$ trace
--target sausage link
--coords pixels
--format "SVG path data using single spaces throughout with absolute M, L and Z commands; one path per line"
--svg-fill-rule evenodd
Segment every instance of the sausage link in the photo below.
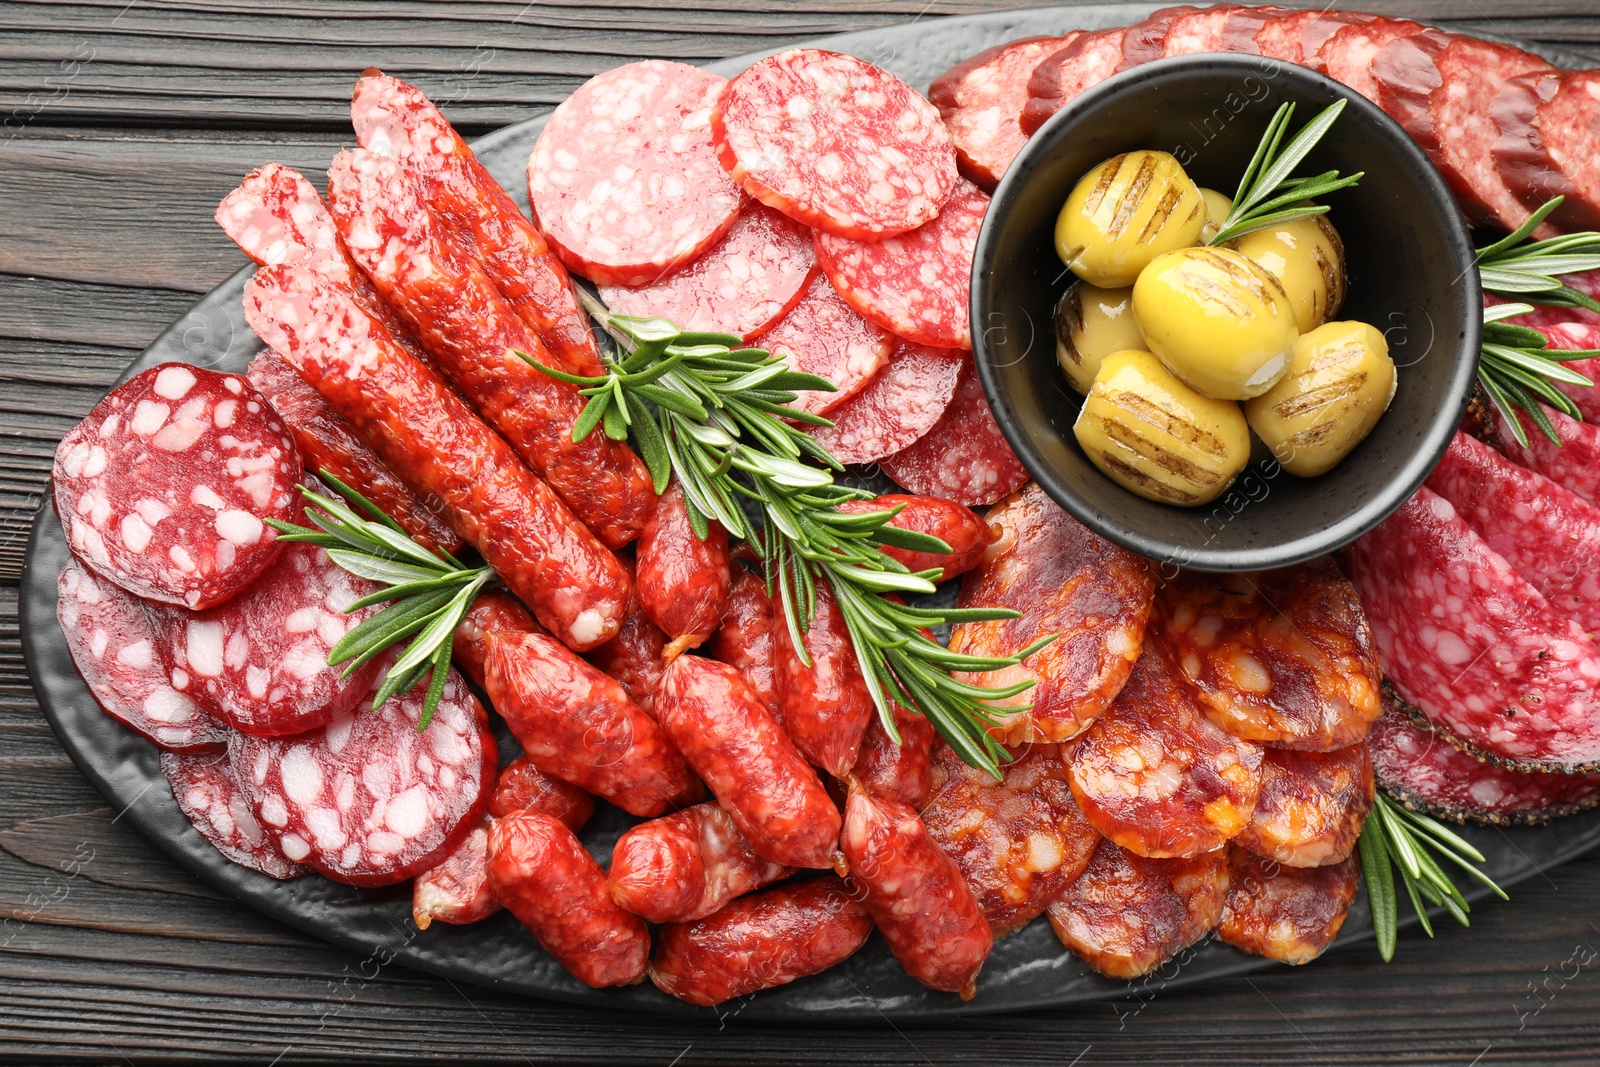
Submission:
M 548 365 L 554 362 L 538 338 L 528 330 L 485 275 L 430 212 L 400 163 L 359 149 L 337 155 L 329 172 L 331 210 L 353 256 L 477 409 L 608 547 L 619 548 L 635 539 L 654 505 L 653 486 L 643 462 L 623 444 L 597 431 L 581 442 L 572 442 L 572 431 L 585 404 L 573 386 L 547 376 L 515 355 L 517 349 Z
M 521 812 L 496 821 L 488 837 L 488 872 L 496 898 L 528 929 L 543 948 L 574 977 L 595 989 L 641 982 L 648 964 L 651 937 L 643 920 L 619 908 L 610 898 L 603 871 L 570 830 L 553 817 L 535 812 Z
M 780 704 L 782 725 L 802 754 L 815 765 L 843 779 L 855 763 L 867 729 L 876 711 L 842 615 L 828 581 L 816 582 L 816 604 L 803 639 L 812 664 L 806 667 L 794 646 L 781 600 L 774 600 L 774 659 L 776 686 Z
M 612 898 L 626 910 L 657 923 L 694 921 L 717 911 L 733 899 L 789 876 L 795 868 L 765 861 L 756 854 L 725 810 L 711 802 L 637 825 L 621 835 L 613 849 L 608 876 Z
M 661 932 L 649 970 L 650 978 L 660 991 L 697 1006 L 711 1006 L 820 972 L 847 959 L 863 946 L 874 928 L 870 914 L 851 895 L 841 879 L 829 876 L 794 884 L 788 884 L 737 899 L 714 914 L 694 922 L 667 925 Z
M 526 810 L 534 810 L 554 817 L 577 833 L 594 814 L 594 800 L 590 794 L 569 783 L 545 774 L 525 754 L 514 759 L 499 771 L 487 805 L 490 815 L 504 817 Z
M 995 942 L 988 921 L 955 862 L 934 843 L 916 812 L 902 803 L 870 797 L 859 781 L 852 781 L 839 844 L 850 868 L 849 883 L 860 890 L 863 902 L 896 958 L 914 979 L 934 990 L 959 993 L 964 1001 L 976 995 L 976 978 Z
M 665 652 L 668 661 L 686 649 L 702 644 L 715 631 L 727 606 L 731 575 L 727 533 L 720 523 L 710 519 L 706 540 L 698 539 L 691 525 L 682 488 L 675 480 L 659 498 L 641 533 L 636 551 L 638 562 L 638 595 L 646 615 L 673 640 Z
M 667 637 L 643 611 L 635 582 L 635 594 L 631 597 L 620 629 L 614 638 L 585 655 L 589 662 L 621 684 L 636 704 L 648 714 L 654 715 L 655 694 L 666 664 L 664 651 L 668 643 Z M 622 561 L 632 578 L 635 573 L 633 563 L 624 557 Z
M 603 798 L 634 815 L 652 817 L 701 799 L 704 793 L 700 783 L 653 719 L 633 704 L 621 686 L 551 638 L 542 635 L 493 632 L 487 636 L 486 692 L 531 761 L 541 770 Z
M 895 801 L 918 810 L 927 802 L 932 790 L 932 751 L 937 731 L 927 719 L 894 703 L 891 707 L 901 740 L 896 744 L 875 714 L 869 726 L 852 773 L 873 797 Z
M 476 547 L 514 594 L 531 607 L 542 623 L 574 649 L 586 650 L 610 638 L 618 629 L 631 590 L 627 574 L 616 559 L 521 462 L 501 437 L 489 429 L 440 379 L 395 345 L 390 334 L 344 293 L 309 271 L 278 265 L 261 269 L 247 286 L 243 304 L 250 327 L 293 366 L 416 491 L 445 505 L 458 532 Z
M 935 582 L 943 582 L 972 570 L 982 559 L 989 545 L 995 541 L 997 535 L 979 516 L 966 506 L 943 498 L 902 494 L 886 494 L 871 500 L 848 501 L 840 505 L 837 510 L 849 514 L 888 510 L 903 505 L 903 510 L 887 525 L 938 537 L 951 547 L 950 553 L 921 552 L 887 546 L 881 550 L 914 572 L 939 567 L 942 572 Z
M 487 859 L 487 840 L 493 820 L 484 815 L 479 822 L 441 863 L 416 877 L 413 888 L 413 920 L 418 929 L 426 930 L 435 919 L 454 925 L 466 925 L 482 921 L 501 909 L 488 880 Z
M 738 669 L 764 706 L 775 716 L 782 715 L 775 682 L 774 618 L 772 604 L 762 577 L 745 566 L 735 566 L 727 605 L 721 624 L 708 643 L 706 650 L 710 657 Z
M 756 853 L 771 862 L 798 867 L 828 868 L 834 866 L 841 818 L 820 780 L 735 668 L 687 654 L 667 666 L 658 695 L 656 710 L 663 730 L 706 783 Z
M 472 604 L 452 635 L 452 660 L 481 688 L 485 686 L 484 662 L 487 652 L 486 636 L 491 632 L 530 633 L 549 634 L 516 598 L 499 589 L 480 594 Z
M 604 374 L 595 340 L 566 270 L 541 236 L 431 101 L 414 87 L 369 67 L 357 81 L 350 111 L 359 145 L 380 155 L 393 155 L 428 177 L 431 202 L 450 223 L 471 236 L 480 264 L 532 333 L 541 337 L 564 370 L 589 377 Z

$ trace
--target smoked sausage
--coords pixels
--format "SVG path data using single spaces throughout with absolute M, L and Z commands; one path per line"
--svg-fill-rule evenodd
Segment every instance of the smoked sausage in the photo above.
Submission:
M 624 833 L 613 848 L 608 877 L 612 897 L 621 907 L 654 923 L 681 922 L 696 920 L 717 911 L 734 898 L 791 875 L 794 868 L 766 861 L 756 854 L 726 811 L 714 803 L 705 803 L 637 825 Z
M 585 655 L 589 662 L 621 684 L 638 706 L 648 714 L 654 715 L 655 693 L 666 664 L 664 652 L 669 639 L 645 613 L 639 600 L 638 585 L 635 581 L 633 595 L 630 599 L 621 627 L 614 638 Z M 622 562 L 632 578 L 635 574 L 634 563 L 624 558 Z
M 488 803 L 489 813 L 496 817 L 504 817 L 525 810 L 535 810 L 556 818 L 577 833 L 594 813 L 594 800 L 589 794 L 569 783 L 545 774 L 525 754 L 515 758 L 498 772 Z
M 472 604 L 452 635 L 452 661 L 480 687 L 485 687 L 484 663 L 487 653 L 487 635 L 492 632 L 549 634 L 547 630 L 536 621 L 516 598 L 501 590 L 492 590 L 480 594 Z
M 485 815 L 441 863 L 417 876 L 413 886 L 412 920 L 419 929 L 426 930 L 435 919 L 454 925 L 467 925 L 483 920 L 501 908 L 488 881 L 487 842 L 493 820 Z
M 706 539 L 701 540 L 692 528 L 682 487 L 675 480 L 657 500 L 636 545 L 638 598 L 646 615 L 672 639 L 664 654 L 668 661 L 684 650 L 702 644 L 717 627 L 727 605 L 731 576 L 727 532 L 715 519 L 709 519 Z
M 815 582 L 815 609 L 802 636 L 811 662 L 806 666 L 794 644 L 781 600 L 774 600 L 774 663 L 782 726 L 806 760 L 842 779 L 855 763 L 869 724 L 877 712 L 832 588 L 824 579 Z
M 735 565 L 727 604 L 721 624 L 706 646 L 709 657 L 737 668 L 763 705 L 776 717 L 782 716 L 776 687 L 773 608 L 762 576 L 746 567 Z

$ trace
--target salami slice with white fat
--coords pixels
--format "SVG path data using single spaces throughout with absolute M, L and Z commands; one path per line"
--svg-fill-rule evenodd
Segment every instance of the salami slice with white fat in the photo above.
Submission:
M 1162 57 L 1203 53 L 1236 52 L 1251 54 L 1258 52 L 1253 35 L 1273 14 L 1273 8 L 1254 9 L 1232 4 L 1215 4 L 1203 10 L 1187 12 L 1172 21 L 1163 42 Z
M 790 407 L 816 414 L 826 414 L 860 392 L 888 361 L 894 340 L 887 332 L 867 320 L 841 298 L 820 271 L 812 276 L 799 302 L 779 322 L 751 343 L 784 357 L 792 370 L 818 375 L 836 386 L 834 391 L 803 390 Z
M 460 675 L 451 669 L 433 720 L 419 730 L 426 688 L 420 685 L 374 709 L 366 702 L 318 730 L 291 737 L 267 738 L 236 734 L 229 749 L 233 769 L 260 824 L 291 860 L 307 864 L 334 880 L 360 886 L 389 885 L 417 875 L 439 863 L 477 823 L 495 775 L 497 750 L 484 712 Z
M 798 48 L 761 59 L 727 83 L 710 114 L 716 153 L 732 178 L 758 200 L 816 229 L 843 237 L 877 240 L 912 230 L 934 219 L 958 181 L 954 146 L 936 108 L 899 78 L 863 60 L 831 51 Z
M 75 560 L 69 560 L 58 580 L 58 618 L 74 664 L 96 700 L 108 714 L 162 748 L 179 751 L 218 750 L 228 742 L 226 727 L 206 712 L 192 698 L 173 687 L 166 655 L 167 639 L 144 602 L 88 570 Z
M 1378 87 L 1371 70 L 1375 58 L 1392 40 L 1426 32 L 1428 28 L 1419 23 L 1403 19 L 1375 18 L 1369 21 L 1345 26 L 1330 36 L 1318 49 L 1317 56 L 1322 70 L 1336 80 L 1355 90 L 1373 102 L 1378 102 Z
M 590 79 L 556 108 L 538 137 L 528 163 L 528 187 L 533 214 L 548 241 L 568 267 L 600 284 L 646 285 L 693 259 L 732 227 L 744 199 L 713 153 L 708 116 L 727 80 L 695 66 L 650 59 L 624 65 Z
M 727 233 L 688 265 L 650 284 L 632 287 L 602 286 L 601 297 L 614 314 L 667 319 L 686 331 L 730 333 L 748 339 L 773 325 L 798 303 L 815 268 L 816 256 L 808 228 L 761 204 L 749 201 Z
M 910 446 L 880 461 L 884 471 L 890 478 L 913 494 L 947 498 L 970 507 L 990 504 L 1010 494 L 1028 481 L 1028 474 L 1014 454 L 995 421 L 977 375 L 969 361 L 964 368 L 952 402 L 931 430 Z
M 1344 550 L 1345 569 L 1358 590 L 1388 676 L 1400 694 L 1436 724 L 1479 753 L 1517 768 L 1573 772 L 1600 768 L 1600 650 L 1574 621 L 1562 615 L 1478 536 L 1446 500 L 1424 487 L 1391 517 Z
M 379 604 L 347 614 L 348 605 L 379 588 L 376 584 L 352 575 L 333 563 L 323 548 L 299 542 L 287 543 L 276 564 L 251 587 L 227 603 L 198 613 L 169 608 L 158 609 L 170 637 L 174 685 L 240 732 L 269 736 L 293 734 L 319 726 L 352 709 L 368 692 L 377 664 L 367 664 L 345 679 L 341 668 L 328 665 L 329 651 L 349 630 L 382 608 Z
M 1600 507 L 1600 425 L 1576 420 L 1541 403 L 1540 408 L 1555 430 L 1559 443 L 1550 441 L 1525 413 L 1518 411 L 1516 416 L 1528 440 L 1526 447 L 1517 442 L 1505 417 L 1496 410 L 1494 414 L 1497 448 L 1514 462 L 1538 472 L 1558 485 Z
M 952 401 L 965 362 L 960 350 L 933 348 L 901 340 L 887 363 L 859 392 L 828 413 L 835 426 L 814 428 L 812 436 L 842 463 L 871 463 L 909 447 L 932 429 Z
M 232 862 L 279 880 L 286 880 L 308 873 L 309 868 L 289 860 L 265 833 L 253 814 L 232 769 L 226 751 L 198 754 L 162 753 L 159 763 L 178 805 L 198 832 Z
M 1531 211 L 1559 194 L 1566 200 L 1548 217 L 1551 223 L 1565 231 L 1592 229 L 1600 225 L 1600 182 L 1594 175 L 1600 160 L 1600 139 L 1595 130 L 1600 112 L 1600 80 L 1593 71 L 1558 71 L 1548 67 L 1505 80 L 1492 100 L 1491 115 L 1501 134 L 1493 148 L 1495 170 L 1523 207 Z
M 294 439 L 265 399 L 244 377 L 170 362 L 144 371 L 112 391 L 59 443 L 52 472 L 54 502 L 72 551 L 91 569 L 143 598 L 200 609 L 226 600 L 250 583 L 277 556 L 280 546 L 264 518 L 298 521 L 302 510 L 296 484 L 303 472 Z
M 1255 34 L 1254 43 L 1260 54 L 1319 70 L 1316 55 L 1322 43 L 1334 33 L 1348 25 L 1370 20 L 1373 16 L 1357 13 L 1326 10 L 1303 10 L 1288 12 L 1268 20 Z
M 841 296 L 868 320 L 901 337 L 934 347 L 970 349 L 972 345 L 968 313 L 973 256 L 989 197 L 970 183 L 961 181 L 936 218 L 917 229 L 901 235 L 870 243 L 819 233 L 816 238 L 818 258 L 831 283 Z
M 1550 349 L 1569 351 L 1600 350 L 1600 324 L 1594 321 L 1595 313 L 1579 308 L 1547 308 L 1538 308 L 1530 315 L 1516 317 L 1510 320 L 1513 324 L 1530 326 L 1545 334 Z M 1554 386 L 1574 401 L 1586 422 L 1600 422 L 1600 386 L 1593 384 L 1587 386 L 1562 382 L 1551 382 Z M 1600 357 L 1564 361 L 1563 366 L 1589 379 L 1591 383 L 1600 383 Z M 1591 317 L 1587 320 L 1574 320 L 1570 318 L 1577 311 Z M 1573 275 L 1561 279 L 1570 286 L 1576 287 Z
M 1086 34 L 1050 54 L 1041 61 L 1029 78 L 1028 99 L 1019 121 L 1021 130 L 1029 135 L 1037 131 L 1051 116 L 1084 91 L 1115 73 L 1121 60 L 1125 28 L 1114 28 Z

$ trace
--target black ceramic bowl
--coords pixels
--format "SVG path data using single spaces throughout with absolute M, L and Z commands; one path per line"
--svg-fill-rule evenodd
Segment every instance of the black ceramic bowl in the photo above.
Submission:
M 1207 54 L 1161 60 L 1118 75 L 1076 98 L 1042 127 L 1013 163 L 996 191 L 977 243 L 971 301 L 975 357 L 984 388 L 1003 432 L 1034 479 L 1073 516 L 1109 539 L 1153 559 L 1206 570 L 1249 570 L 1288 565 L 1334 549 L 1372 528 L 1413 494 L 1446 450 L 1465 407 L 1477 368 L 1481 338 L 1481 293 L 1469 238 L 1450 191 L 1421 150 L 1395 122 L 1359 94 L 1324 76 L 1262 56 Z M 1053 250 L 1053 229 L 1058 212 L 1077 180 L 1107 157 L 1138 148 L 1172 152 L 1198 184 L 1232 194 L 1273 112 L 1286 100 L 1297 103 L 1292 132 L 1340 97 L 1349 103 L 1297 174 L 1366 172 L 1359 185 L 1325 198 L 1347 255 L 1348 295 L 1337 319 L 1366 321 L 1385 333 L 1397 368 L 1398 393 L 1375 429 L 1343 462 L 1319 478 L 1300 479 L 1267 460 L 1247 468 L 1226 494 L 1204 507 L 1180 508 L 1145 500 L 1114 483 L 1088 461 L 1071 433 L 1082 400 L 1064 380 L 1055 357 L 1053 307 L 1072 278 Z

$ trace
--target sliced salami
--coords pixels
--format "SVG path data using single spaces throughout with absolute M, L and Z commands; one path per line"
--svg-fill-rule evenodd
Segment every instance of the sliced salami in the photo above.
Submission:
M 1168 57 L 1191 54 L 1235 51 L 1253 53 L 1257 50 L 1253 39 L 1255 31 L 1272 17 L 1272 9 L 1253 9 L 1231 4 L 1216 4 L 1203 10 L 1187 12 L 1172 21 L 1163 44 L 1162 57 Z
M 1317 52 L 1327 38 L 1347 25 L 1370 20 L 1373 16 L 1359 13 L 1324 10 L 1304 10 L 1290 12 L 1268 20 L 1255 35 L 1254 44 L 1262 55 L 1321 70 L 1316 61 Z
M 1352 853 L 1374 799 L 1374 776 L 1366 742 L 1333 752 L 1318 753 L 1265 749 L 1262 767 L 1262 788 L 1250 822 L 1235 839 L 1237 844 L 1274 862 L 1295 867 L 1315 867 L 1341 862 Z
M 949 498 L 970 507 L 994 503 L 1028 482 L 1028 475 L 1001 432 L 971 362 L 965 364 L 952 401 L 937 423 L 912 445 L 882 459 L 882 468 L 896 483 L 914 494 Z
M 228 735 L 226 727 L 173 685 L 166 650 L 170 641 L 144 603 L 71 559 L 59 576 L 57 614 L 73 663 L 103 711 L 162 748 L 183 752 L 213 750 L 226 746 Z
M 1162 639 L 1151 634 L 1126 686 L 1106 713 L 1098 717 L 1073 752 L 1068 763 L 1073 794 L 1085 816 L 1104 837 L 1141 856 L 1164 858 L 1192 856 L 1215 849 L 1242 831 L 1249 822 L 1260 793 L 1263 752 L 1257 745 L 1228 736 L 1204 715 Z
M 1140 22 L 1128 27 L 1121 44 L 1121 58 L 1116 70 L 1120 72 L 1163 57 L 1169 33 L 1175 23 L 1181 18 L 1199 13 L 1196 8 L 1188 6 L 1174 6 L 1156 10 Z
M 954 144 L 959 172 L 970 181 L 992 194 L 1002 175 L 1029 137 L 1020 126 L 1020 116 L 1029 99 L 1028 84 L 1035 67 L 1047 56 L 1081 36 L 1083 31 L 1075 31 L 1063 37 L 1033 37 L 1012 41 L 980 52 L 935 78 L 929 87 L 928 98 L 939 110 Z
M 872 499 L 848 501 L 838 506 L 839 511 L 850 515 L 900 508 L 887 526 L 936 536 L 950 546 L 948 552 L 919 551 L 887 546 L 881 547 L 884 554 L 900 562 L 911 572 L 933 569 L 940 570 L 933 580 L 938 584 L 969 572 L 983 561 L 989 547 L 999 537 L 994 528 L 967 507 L 945 499 L 897 494 L 885 494 Z
M 1600 767 L 1600 648 L 1525 581 L 1473 531 L 1448 502 L 1425 487 L 1387 520 L 1345 549 L 1346 568 L 1358 590 L 1388 675 L 1401 695 L 1435 723 L 1478 752 L 1522 768 L 1574 772 Z
M 1375 774 L 1384 791 L 1411 808 L 1460 823 L 1472 822 L 1499 825 L 1536 824 L 1594 806 L 1600 801 L 1600 774 L 1576 775 L 1516 771 L 1493 765 L 1457 749 L 1447 738 L 1416 723 L 1391 694 L 1385 714 L 1372 733 L 1370 743 Z
M 933 105 L 896 76 L 860 59 L 834 52 L 803 48 L 787 50 L 758 61 L 727 84 L 710 114 L 715 150 L 727 172 L 751 195 L 788 216 L 824 232 L 855 239 L 877 240 L 918 228 L 936 217 L 958 182 L 955 153 L 950 136 Z
M 689 264 L 650 284 L 632 287 L 602 286 L 601 297 L 614 314 L 665 318 L 687 331 L 730 333 L 748 339 L 771 327 L 798 303 L 816 266 L 816 256 L 809 229 L 760 203 L 748 202 L 728 232 Z
M 970 183 L 961 180 L 936 218 L 915 230 L 871 244 L 821 233 L 815 238 L 819 261 L 833 286 L 847 302 L 870 321 L 903 338 L 934 347 L 968 349 L 972 347 L 968 310 L 972 265 L 978 235 L 990 198 Z
M 1600 322 L 1596 322 L 1596 314 L 1582 308 L 1545 308 L 1536 308 L 1535 313 L 1510 320 L 1517 324 L 1533 326 L 1546 335 L 1550 348 L 1569 351 L 1600 350 Z M 1564 365 L 1595 383 L 1587 386 L 1568 383 L 1552 383 L 1576 404 L 1586 422 L 1600 422 L 1600 357 L 1565 361 Z M 1568 275 L 1563 281 L 1576 288 L 1578 279 Z M 1575 314 L 1580 312 L 1589 317 L 1577 320 Z
M 734 224 L 744 198 L 722 168 L 712 147 L 710 114 L 727 80 L 700 68 L 673 62 L 650 60 L 622 65 L 589 80 L 556 108 L 538 137 L 528 163 L 529 196 L 536 222 L 569 268 L 603 285 L 647 285 L 694 259 Z
M 1373 61 L 1382 49 L 1395 39 L 1425 32 L 1428 28 L 1421 24 L 1403 19 L 1375 18 L 1369 21 L 1352 24 L 1339 29 L 1325 40 L 1317 50 L 1319 69 L 1376 103 L 1378 99 L 1377 84 L 1371 71 Z
M 803 390 L 791 407 L 816 414 L 826 414 L 862 390 L 889 359 L 894 338 L 858 314 L 820 273 L 812 275 L 799 302 L 777 323 L 752 343 L 784 357 L 791 369 L 818 375 L 835 385 L 834 391 Z
M 1452 35 L 1436 30 L 1427 30 L 1421 33 L 1398 38 L 1385 45 L 1373 59 L 1370 70 L 1378 92 L 1376 103 L 1421 146 L 1437 167 L 1442 165 L 1443 155 L 1429 109 L 1430 98 L 1443 82 L 1436 62 L 1452 41 Z
M 1233 846 L 1228 853 L 1228 887 L 1217 932 L 1220 939 L 1242 951 L 1292 965 L 1308 964 L 1333 943 L 1358 889 L 1360 862 L 1352 857 L 1335 864 L 1313 868 L 1299 868 L 1283 865 Z
M 1494 414 L 1497 447 L 1514 462 L 1540 473 L 1553 482 L 1593 504 L 1600 506 L 1600 425 L 1575 420 L 1541 403 L 1541 409 L 1552 425 L 1560 443 L 1550 442 L 1524 412 L 1515 414 L 1530 442 L 1524 447 L 1515 440 L 1505 419 L 1497 410 Z
M 199 609 L 223 602 L 244 588 L 277 557 L 280 546 L 264 518 L 299 521 L 301 463 L 294 439 L 263 396 L 245 378 L 176 362 L 145 370 L 112 391 L 59 443 L 52 471 L 54 502 L 72 551 L 91 569 L 143 598 Z
M 436 712 L 425 729 L 418 729 L 426 692 L 418 686 L 375 709 L 363 705 L 318 730 L 290 737 L 262 738 L 238 733 L 230 744 L 231 764 L 259 822 L 291 860 L 303 862 L 336 881 L 361 886 L 392 885 L 429 869 L 449 854 L 477 822 L 495 774 L 496 746 L 483 710 L 459 674 L 450 671 Z
M 834 426 L 813 428 L 812 436 L 842 463 L 861 464 L 877 461 L 911 446 L 933 428 L 953 400 L 965 364 L 960 350 L 932 348 L 900 339 L 888 363 L 861 390 L 828 413 Z
M 1115 28 L 1085 34 L 1044 58 L 1029 77 L 1028 99 L 1019 122 L 1022 131 L 1031 136 L 1053 115 L 1079 94 L 1114 74 L 1122 58 L 1122 43 L 1126 28 Z
M 1495 170 L 1525 210 L 1533 210 L 1557 194 L 1567 198 L 1548 220 L 1562 230 L 1592 229 L 1600 225 L 1600 182 L 1594 175 L 1600 160 L 1600 138 L 1596 134 L 1600 78 L 1592 71 L 1555 71 L 1547 67 L 1506 80 L 1492 102 L 1491 115 L 1501 134 L 1493 148 Z
M 162 752 L 159 765 L 180 808 L 198 832 L 232 862 L 279 880 L 291 879 L 307 873 L 309 868 L 290 861 L 265 833 L 252 812 L 224 750 L 210 753 L 186 753 Z
M 418 929 L 426 930 L 435 919 L 454 925 L 465 925 L 481 921 L 501 909 L 488 878 L 488 837 L 493 820 L 481 815 L 478 821 L 440 863 L 417 876 L 414 884 L 412 915 Z
M 322 547 L 295 542 L 287 544 L 276 565 L 243 593 L 223 605 L 200 612 L 163 608 L 160 616 L 170 633 L 173 684 L 201 703 L 203 707 L 241 732 L 266 736 L 292 734 L 317 727 L 349 711 L 367 694 L 377 668 L 375 660 L 346 678 L 327 662 L 330 650 L 349 630 L 381 609 L 378 604 L 350 614 L 347 606 L 379 587 L 336 566 Z
M 1587 633 L 1600 633 L 1600 575 L 1593 564 L 1600 558 L 1600 509 L 1535 472 L 1508 461 L 1487 445 L 1460 432 L 1426 483 L 1430 489 L 1447 499 L 1469 526 L 1525 580 L 1547 598 L 1553 607 L 1578 622 Z
M 1264 744 L 1311 751 L 1332 751 L 1360 742 L 1380 713 L 1381 673 L 1376 649 L 1356 591 L 1331 559 L 1324 558 L 1267 573 L 1217 574 L 1184 571 L 1163 584 L 1156 597 L 1156 620 L 1209 718 L 1232 735 Z

